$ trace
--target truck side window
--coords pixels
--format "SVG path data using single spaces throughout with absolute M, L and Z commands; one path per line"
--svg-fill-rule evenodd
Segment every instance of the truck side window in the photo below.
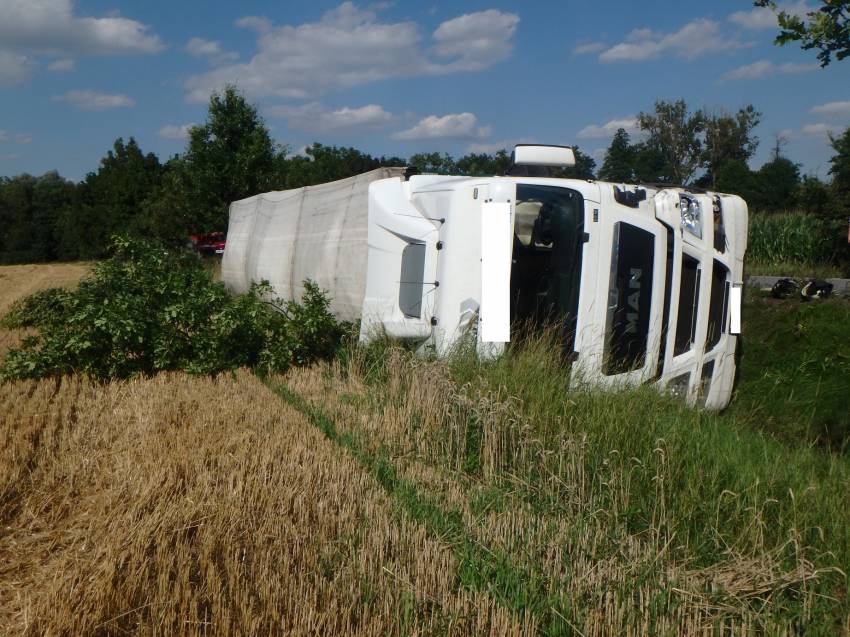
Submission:
M 706 341 L 706 351 L 710 351 L 720 342 L 722 335 L 726 330 L 726 319 L 728 314 L 729 280 L 729 271 L 727 267 L 715 259 L 713 263 L 710 298 L 708 331 Z
M 402 255 L 399 288 L 399 308 L 406 317 L 415 318 L 421 318 L 422 310 L 422 298 L 425 258 L 425 244 L 408 244 L 403 250 Z
M 694 342 L 699 305 L 699 297 L 701 274 L 700 264 L 698 260 L 688 255 L 684 255 L 681 270 L 678 315 L 674 346 L 674 357 L 690 350 Z
M 614 227 L 614 234 L 608 296 L 608 307 L 606 331 L 604 373 L 608 375 L 620 374 L 641 368 L 645 365 L 650 318 L 653 278 L 655 239 L 653 233 L 624 222 L 617 222 Z

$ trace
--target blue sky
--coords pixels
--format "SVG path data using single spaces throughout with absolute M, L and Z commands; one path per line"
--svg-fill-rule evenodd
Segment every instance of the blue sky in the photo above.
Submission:
M 135 137 L 144 151 L 153 151 L 164 159 L 183 150 L 185 126 L 203 122 L 210 91 L 234 81 L 259 108 L 277 141 L 295 152 L 312 142 L 354 146 L 369 153 L 407 156 L 419 151 L 444 150 L 458 156 L 470 151 L 489 151 L 521 141 L 577 145 L 600 160 L 618 125 L 632 130 L 636 113 L 651 109 L 655 99 L 685 99 L 692 108 L 735 110 L 750 102 L 765 115 L 756 132 L 762 141 L 752 167 L 766 162 L 777 134 L 788 139 L 783 152 L 810 173 L 826 178 L 829 165 L 828 131 L 839 133 L 850 124 L 850 62 L 836 62 L 821 70 L 813 53 L 771 44 L 776 30 L 773 15 L 743 0 L 704 2 L 499 2 L 273 2 L 254 0 L 232 3 L 195 0 L 131 2 L 121 0 L 0 0 L 0 176 L 55 170 L 77 181 L 93 170 L 117 137 Z M 803 13 L 817 4 L 794 0 L 784 6 Z

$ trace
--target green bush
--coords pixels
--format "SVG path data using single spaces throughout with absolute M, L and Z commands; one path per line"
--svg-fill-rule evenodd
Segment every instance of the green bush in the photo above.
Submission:
M 829 263 L 833 261 L 835 246 L 832 229 L 828 221 L 811 214 L 799 212 L 785 212 L 772 214 L 758 213 L 751 215 L 749 225 L 748 260 L 761 264 L 772 265 L 794 263 L 804 265 Z
M 303 365 L 336 352 L 344 329 L 328 311 L 329 301 L 315 283 L 306 280 L 301 304 L 274 298 L 272 288 L 265 282 L 253 286 L 246 295 L 234 296 L 212 278 L 212 274 L 194 254 L 170 251 L 148 240 L 123 238 L 113 239 L 111 257 L 97 264 L 92 273 L 72 292 L 47 291 L 16 305 L 7 321 L 19 325 L 36 325 L 42 333 L 25 341 L 22 348 L 10 351 L 0 367 L 0 380 L 82 373 L 101 379 L 148 375 L 165 370 L 180 370 L 200 374 L 213 374 L 245 365 L 262 373 L 282 370 L 292 365 Z
M 45 327 L 57 323 L 61 323 L 67 315 L 70 293 L 65 288 L 49 288 L 34 293 L 15 302 L 4 317 L 0 321 L 0 327 L 10 328 Z

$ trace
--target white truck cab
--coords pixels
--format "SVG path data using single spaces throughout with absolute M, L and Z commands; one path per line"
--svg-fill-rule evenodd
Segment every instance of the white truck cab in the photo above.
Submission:
M 692 403 L 719 410 L 729 403 L 734 378 L 736 338 L 731 323 L 739 309 L 743 262 L 747 239 L 747 206 L 740 197 L 678 188 L 653 188 L 574 179 L 516 176 L 469 178 L 416 175 L 407 180 L 391 179 L 372 182 L 369 191 L 368 265 L 360 335 L 364 341 L 379 333 L 414 341 L 445 356 L 462 338 L 476 338 L 482 351 L 498 355 L 505 342 L 485 342 L 483 324 L 490 320 L 509 324 L 558 322 L 567 347 L 574 351 L 573 382 L 615 387 L 653 382 Z M 494 268 L 502 280 L 489 283 L 509 289 L 510 302 L 507 311 L 482 299 L 488 276 L 487 241 L 507 243 L 510 268 Z M 487 232 L 490 225 L 503 229 L 501 234 Z
M 330 184 L 259 196 L 233 204 L 222 270 L 225 283 L 240 292 L 253 280 L 268 279 L 283 298 L 297 298 L 303 278 L 313 278 L 337 300 L 331 306 L 343 319 L 360 319 L 363 342 L 384 334 L 443 356 L 464 340 L 475 342 L 482 355 L 499 355 L 519 325 L 555 325 L 572 360 L 572 382 L 614 388 L 651 382 L 695 405 L 720 410 L 728 404 L 733 388 L 743 262 L 747 241 L 747 206 L 739 196 L 680 188 L 652 187 L 542 176 L 575 161 L 568 147 L 520 146 L 515 151 L 515 168 L 509 176 L 453 177 L 376 171 Z

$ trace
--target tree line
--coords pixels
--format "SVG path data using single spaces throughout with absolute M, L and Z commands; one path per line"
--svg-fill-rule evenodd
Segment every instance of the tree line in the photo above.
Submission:
M 185 244 L 188 235 L 226 229 L 229 203 L 263 191 L 288 189 L 340 179 L 385 166 L 410 166 L 421 172 L 475 176 L 504 174 L 510 163 L 508 151 L 468 154 L 457 159 L 445 153 L 418 153 L 408 158 L 373 156 L 353 148 L 312 144 L 300 155 L 291 155 L 288 148 L 274 143 L 259 113 L 233 86 L 211 96 L 206 122 L 189 130 L 185 152 L 162 162 L 154 153 L 144 153 L 135 140 L 118 138 L 94 171 L 76 184 L 51 171 L 39 177 L 27 175 L 0 178 L 0 263 L 22 263 L 61 260 L 98 259 L 105 254 L 111 235 L 124 234 L 152 237 L 173 244 Z M 684 184 L 743 195 L 752 209 L 769 211 L 799 209 L 834 219 L 850 214 L 850 128 L 832 141 L 831 184 L 801 173 L 798 165 L 782 154 L 782 139 L 777 140 L 770 161 L 754 172 L 748 165 L 760 142 L 753 132 L 762 116 L 751 104 L 733 113 L 689 110 L 684 100 L 656 102 L 653 111 L 638 115 L 639 134 L 634 142 L 626 130 L 617 130 L 598 170 L 594 159 L 576 147 L 577 165 L 562 176 L 632 183 Z

